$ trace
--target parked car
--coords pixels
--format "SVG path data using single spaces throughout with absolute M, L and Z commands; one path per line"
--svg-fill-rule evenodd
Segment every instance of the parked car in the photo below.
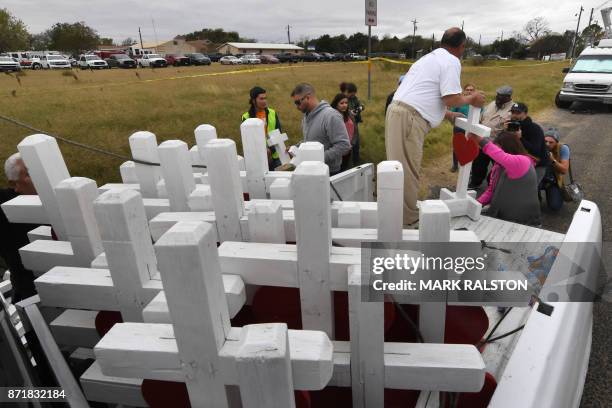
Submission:
M 43 67 L 40 63 L 40 58 L 32 55 L 28 52 L 19 51 L 15 52 L 12 52 L 7 55 L 16 59 L 19 63 L 22 68 L 37 69 L 41 69 Z
M 209 54 L 207 55 L 211 62 L 219 62 L 221 58 L 225 56 L 225 54 L 219 53 L 215 53 L 213 54 Z
M 359 61 L 366 60 L 366 56 L 361 55 L 357 53 L 350 53 L 345 55 L 345 60 L 354 61 Z
M 280 53 L 275 55 L 275 56 L 281 63 L 288 62 L 299 62 L 300 58 L 297 54 L 286 52 L 284 53 Z
M 69 62 L 71 66 L 72 67 L 76 67 L 78 64 L 78 60 L 71 56 L 64 55 L 64 59 L 65 57 Z
M 177 54 L 170 54 L 165 56 L 166 61 L 168 65 L 179 66 L 187 66 L 191 65 L 191 62 L 188 56 Z
M 184 55 L 188 58 L 189 58 L 191 64 L 196 65 L 211 65 L 211 59 L 207 56 L 201 53 L 192 53 Z
M 245 55 L 240 58 L 243 64 L 259 64 L 262 62 L 261 61 L 256 55 L 248 54 L 246 55 Z
M 280 62 L 278 58 L 277 58 L 272 55 L 260 55 L 259 58 L 260 59 L 262 64 L 277 64 Z
M 106 61 L 109 67 L 128 68 L 136 68 L 136 61 L 131 58 L 125 54 L 112 54 Z
M 242 60 L 234 56 L 230 55 L 229 56 L 225 56 L 220 59 L 219 62 L 223 65 L 236 65 L 244 63 L 242 61 Z
M 15 58 L 8 56 L 0 56 L 0 71 L 7 72 L 14 71 L 14 72 L 22 70 L 19 61 Z
M 87 54 L 79 56 L 79 65 L 80 69 L 106 69 L 110 68 L 106 62 L 100 59 L 97 55 L 91 54 Z
M 167 67 L 167 61 L 158 54 L 144 54 L 138 61 L 138 65 L 141 67 Z
M 507 57 L 503 57 L 499 55 L 495 54 L 491 54 L 486 57 L 487 60 L 508 60 L 508 58 Z
M 316 53 L 307 53 L 301 56 L 301 60 L 304 62 L 315 62 L 320 60 L 322 58 Z
M 43 69 L 71 69 L 72 67 L 70 63 L 63 55 L 48 54 L 44 55 L 39 59 Z
M 345 59 L 345 54 L 343 53 L 333 53 L 334 61 L 344 61 Z
M 335 59 L 333 54 L 325 52 L 323 52 L 319 54 L 322 58 L 322 60 L 327 61 L 334 61 L 334 59 Z

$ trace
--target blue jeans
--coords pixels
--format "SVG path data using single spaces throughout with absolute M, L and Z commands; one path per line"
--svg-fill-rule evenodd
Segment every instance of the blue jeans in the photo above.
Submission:
M 548 208 L 553 211 L 559 211 L 562 207 L 564 202 L 562 193 L 560 188 L 557 183 L 549 183 L 545 189 L 546 195 L 546 200 Z

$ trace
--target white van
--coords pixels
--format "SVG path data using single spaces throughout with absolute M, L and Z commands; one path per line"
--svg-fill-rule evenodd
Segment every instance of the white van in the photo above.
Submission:
M 599 42 L 598 46 L 586 48 L 575 61 L 571 68 L 566 68 L 563 72 L 568 73 L 564 79 L 562 88 L 557 95 L 555 102 L 558 108 L 567 109 L 575 101 L 599 102 L 609 105 L 610 110 L 612 110 L 612 39 L 606 39 Z

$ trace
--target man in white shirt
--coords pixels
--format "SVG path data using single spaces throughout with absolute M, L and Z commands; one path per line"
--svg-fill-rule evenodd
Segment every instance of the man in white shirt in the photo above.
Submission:
M 385 140 L 387 160 L 396 160 L 402 163 L 404 171 L 404 188 L 403 221 L 404 225 L 414 224 L 418 219 L 418 210 L 416 206 L 419 187 L 419 178 L 423 149 L 424 138 L 431 128 L 439 126 L 444 117 L 452 121 L 463 114 L 448 111 L 447 107 L 461 106 L 467 103 L 481 108 L 484 103 L 484 93 L 476 92 L 468 96 L 463 95 L 460 79 L 461 71 L 460 59 L 465 49 L 466 36 L 462 30 L 455 27 L 445 31 L 441 41 L 441 47 L 426 55 L 413 64 L 395 93 L 393 100 L 387 111 L 385 129 Z

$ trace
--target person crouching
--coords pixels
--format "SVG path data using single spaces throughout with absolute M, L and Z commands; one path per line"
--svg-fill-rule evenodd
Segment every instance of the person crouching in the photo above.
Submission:
M 493 160 L 494 164 L 491 170 L 489 184 L 486 190 L 477 200 L 484 206 L 489 206 L 482 212 L 489 216 L 508 221 L 529 225 L 541 225 L 541 219 L 540 205 L 537 194 L 537 179 L 535 169 L 535 162 L 514 132 L 502 131 L 492 143 L 489 139 L 470 133 L 469 137 L 475 140 L 480 146 L 483 152 Z

